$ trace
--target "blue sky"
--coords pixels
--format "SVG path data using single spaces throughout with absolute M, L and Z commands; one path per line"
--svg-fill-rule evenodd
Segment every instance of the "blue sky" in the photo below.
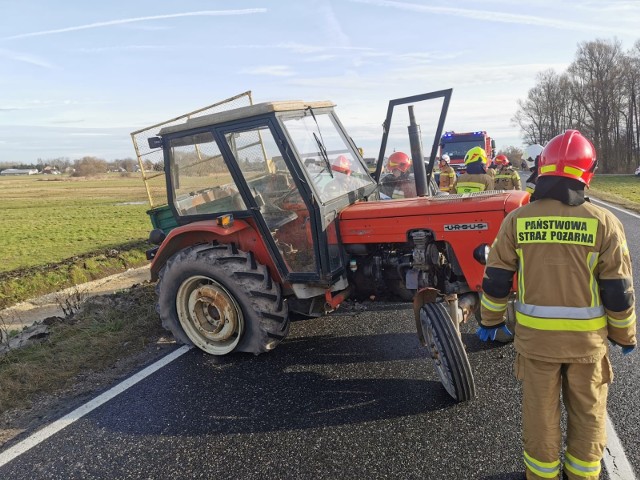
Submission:
M 518 128 L 510 124 L 519 99 L 524 99 L 538 72 L 551 68 L 561 72 L 573 61 L 579 41 L 618 38 L 626 51 L 640 38 L 640 2 L 634 0 L 548 1 L 467 0 L 463 1 L 319 0 L 150 1 L 0 0 L 0 162 L 34 163 L 40 158 L 96 156 L 109 160 L 135 156 L 129 133 L 251 89 L 254 102 L 277 100 L 333 100 L 338 113 L 356 143 L 365 147 L 365 156 L 376 156 L 388 100 L 453 87 L 453 94 L 445 129 L 461 131 L 488 130 L 499 147 L 523 145 Z

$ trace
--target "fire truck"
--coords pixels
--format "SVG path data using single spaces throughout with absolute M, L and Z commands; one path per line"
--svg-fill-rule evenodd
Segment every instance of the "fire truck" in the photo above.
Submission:
M 478 146 L 484 149 L 490 159 L 495 156 L 495 140 L 490 137 L 486 131 L 462 132 L 447 131 L 442 136 L 440 142 L 440 156 L 447 154 L 450 158 L 450 164 L 457 173 L 463 173 L 466 169 L 464 163 L 465 154 L 472 148 Z

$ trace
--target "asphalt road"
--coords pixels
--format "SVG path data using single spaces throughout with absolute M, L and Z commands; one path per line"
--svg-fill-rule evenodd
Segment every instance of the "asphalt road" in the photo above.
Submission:
M 294 322 L 289 338 L 270 354 L 258 356 L 240 354 L 217 358 L 192 350 L 0 468 L 0 479 L 60 479 L 217 478 L 412 479 L 522 479 L 520 404 L 521 391 L 511 372 L 515 353 L 512 345 L 483 344 L 474 337 L 474 325 L 466 325 L 463 334 L 474 373 L 478 399 L 460 405 L 453 402 L 439 382 L 431 361 L 417 339 L 412 311 L 407 305 L 380 304 L 376 307 L 341 312 L 318 319 Z M 623 358 L 615 349 L 612 354 L 615 376 L 609 400 L 609 414 L 632 467 L 640 473 L 640 448 L 637 431 L 640 420 L 640 354 Z M 640 272 L 638 218 L 616 211 L 624 223 L 636 272 Z M 640 292 L 640 275 L 636 275 L 636 292 Z

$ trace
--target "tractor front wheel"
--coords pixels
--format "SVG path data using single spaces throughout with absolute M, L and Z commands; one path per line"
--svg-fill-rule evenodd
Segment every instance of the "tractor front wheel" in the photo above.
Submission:
M 272 281 L 267 268 L 256 261 L 252 253 L 242 252 L 233 245 L 208 244 L 190 247 L 180 251 L 171 257 L 160 273 L 157 286 L 158 302 L 156 307 L 165 328 L 169 330 L 180 343 L 191 344 L 210 354 L 224 355 L 234 351 L 242 351 L 257 354 L 271 350 L 287 336 L 289 328 L 289 319 L 287 306 L 283 299 L 280 285 Z
M 475 385 L 471 367 L 462 341 L 444 302 L 436 302 L 434 303 L 425 303 L 420 309 L 420 324 L 427 347 L 433 360 L 436 371 L 446 391 L 456 400 L 460 402 L 475 399 Z

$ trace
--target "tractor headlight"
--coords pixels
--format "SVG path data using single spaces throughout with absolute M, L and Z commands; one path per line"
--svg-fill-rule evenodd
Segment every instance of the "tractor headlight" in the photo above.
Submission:
M 473 256 L 475 260 L 484 265 L 486 265 L 490 250 L 490 246 L 487 244 L 480 244 L 473 252 Z

